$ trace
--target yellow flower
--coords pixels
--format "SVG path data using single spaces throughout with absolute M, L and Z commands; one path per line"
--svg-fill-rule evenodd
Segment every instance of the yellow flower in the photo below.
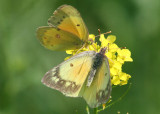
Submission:
M 80 50 L 67 50 L 66 53 L 72 55 L 74 55 L 81 52 L 85 51 L 89 51 L 93 50 L 94 51 L 99 52 L 101 48 L 106 47 L 108 48 L 105 54 L 108 58 L 109 62 L 110 72 L 112 85 L 124 85 L 128 83 L 128 80 L 132 77 L 128 74 L 123 72 L 122 69 L 122 65 L 126 62 L 131 62 L 134 60 L 131 57 L 131 52 L 127 49 L 122 49 L 117 46 L 118 45 L 114 43 L 116 39 L 116 36 L 112 35 L 109 35 L 106 39 L 104 35 L 105 34 L 101 34 L 99 40 L 101 44 L 102 45 L 98 45 L 96 41 L 95 43 L 95 35 L 91 34 L 90 36 L 89 34 L 89 41 L 87 42 L 91 42 L 93 43 L 88 43 L 90 44 L 86 47 Z M 70 55 L 69 57 L 65 58 L 65 60 L 71 57 Z
M 109 47 L 109 51 L 112 52 L 118 52 L 116 51 L 120 48 L 114 43 L 112 44 L 110 44 Z
M 118 53 L 117 61 L 122 62 L 120 63 L 125 63 L 123 62 L 127 61 L 130 62 L 128 61 L 132 62 L 134 60 L 129 56 L 131 56 L 131 52 L 127 49 L 120 49 L 116 52 Z
M 110 70 L 111 77 L 115 75 L 118 75 L 119 74 L 119 70 L 113 67 L 111 67 Z
M 128 74 L 122 72 L 119 76 L 119 77 L 121 81 L 121 85 L 124 85 L 128 83 L 129 78 L 130 78 L 132 77 Z
M 101 34 L 100 37 L 101 47 L 106 47 L 108 44 L 109 43 L 107 39 L 105 39 L 104 34 Z
M 107 37 L 108 43 L 112 43 L 116 40 L 116 36 L 112 35 L 110 35 Z
M 121 82 L 119 77 L 120 76 L 114 75 L 111 81 L 112 83 L 112 84 L 116 85 L 120 85 Z
M 73 50 L 67 50 L 66 53 L 69 54 L 73 54 Z
M 122 65 L 120 62 L 116 61 L 115 60 L 114 65 L 113 67 L 121 71 Z
M 88 46 L 88 50 L 92 50 L 98 52 L 100 50 L 100 46 L 96 44 L 98 43 L 97 42 L 95 43 L 91 43 L 93 44 Z
M 70 58 L 72 56 L 69 56 L 64 59 L 65 60 L 66 60 Z
M 89 39 L 93 39 L 91 40 L 95 41 L 95 35 L 94 34 L 90 34 L 89 37 Z
M 106 104 L 102 104 L 103 110 L 106 108 Z

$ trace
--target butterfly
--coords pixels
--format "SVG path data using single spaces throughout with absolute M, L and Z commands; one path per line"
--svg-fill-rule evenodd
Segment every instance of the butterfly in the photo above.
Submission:
M 48 20 L 48 25 L 50 26 L 43 26 L 38 28 L 37 31 L 37 37 L 40 41 L 43 46 L 47 48 L 47 49 L 60 51 L 71 50 L 79 49 L 83 47 L 87 46 L 88 42 L 88 36 L 89 34 L 86 26 L 81 17 L 79 12 L 73 7 L 69 5 L 63 5 L 58 8 L 58 9 L 54 11 L 53 16 L 51 16 Z
M 57 66 L 48 71 L 42 79 L 42 83 L 49 87 L 53 89 L 55 89 L 61 92 L 65 95 L 71 97 L 83 97 L 86 101 L 88 105 L 92 108 L 98 107 L 98 106 L 107 102 L 111 94 L 112 89 L 111 85 L 110 74 L 108 59 L 104 54 L 105 54 L 106 48 L 102 48 L 98 54 L 94 51 L 85 51 L 73 56 L 69 59 L 63 62 Z

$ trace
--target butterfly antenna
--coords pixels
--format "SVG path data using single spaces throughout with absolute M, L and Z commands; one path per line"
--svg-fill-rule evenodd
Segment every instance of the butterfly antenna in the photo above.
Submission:
M 97 37 L 98 37 L 102 34 L 108 34 L 112 32 L 110 31 L 104 33 L 101 33 L 100 29 L 98 29 L 98 31 L 99 35 L 94 36 Z
M 112 32 L 110 31 L 104 33 L 101 33 L 100 29 L 99 28 L 98 31 L 99 35 L 96 35 L 95 38 L 100 36 L 102 34 L 108 34 Z M 96 48 L 93 44 L 93 48 L 98 52 L 98 47 Z M 109 51 L 109 47 L 108 49 L 107 51 Z M 109 46 L 109 44 L 107 45 Z

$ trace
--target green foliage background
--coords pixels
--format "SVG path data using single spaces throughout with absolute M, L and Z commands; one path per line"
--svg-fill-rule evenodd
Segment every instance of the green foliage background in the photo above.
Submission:
M 160 113 L 160 91 L 159 87 L 160 73 L 159 69 L 160 61 L 160 0 L 13 0 L 0 0 L 0 114 L 55 114 L 73 114 L 71 113 L 86 114 L 86 102 L 81 98 L 70 98 L 66 97 L 59 92 L 46 87 L 41 83 L 41 79 L 46 72 L 63 61 L 66 56 L 65 52 L 56 52 L 48 50 L 41 46 L 39 42 L 36 38 L 36 28 L 40 26 L 46 26 L 48 19 L 56 8 L 63 4 L 68 4 L 73 6 L 79 10 L 88 28 L 90 33 L 98 34 L 97 29 L 100 28 L 102 32 L 105 32 L 111 30 L 113 35 L 117 36 L 116 43 L 121 47 L 127 46 L 126 47 L 131 50 L 134 62 L 124 64 L 123 69 L 126 73 L 131 74 L 132 78 L 128 81 L 132 83 L 132 86 L 129 92 L 124 99 L 102 112 L 100 114 L 116 114 L 118 110 L 123 114 L 129 113 L 132 114 L 156 114 Z M 113 100 L 118 98 L 127 90 L 127 86 L 123 86 L 112 89 Z

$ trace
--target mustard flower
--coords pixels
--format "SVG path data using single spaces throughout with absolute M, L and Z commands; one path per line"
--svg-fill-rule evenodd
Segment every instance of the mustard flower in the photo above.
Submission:
M 66 57 L 65 60 L 69 58 L 74 55 L 84 51 L 94 51 L 99 52 L 101 48 L 106 47 L 108 47 L 108 49 L 105 54 L 108 57 L 110 70 L 111 81 L 112 85 L 124 85 L 128 83 L 128 81 L 131 77 L 130 75 L 124 72 L 123 73 L 122 66 L 125 62 L 133 62 L 133 59 L 131 57 L 131 53 L 129 49 L 124 49 L 119 48 L 117 44 L 113 43 L 116 41 L 116 36 L 114 35 L 109 35 L 106 39 L 104 35 L 105 34 L 100 34 L 100 36 L 99 40 L 101 44 L 99 46 L 95 40 L 95 35 L 91 34 L 89 36 L 88 44 L 89 44 L 88 46 L 83 48 L 79 50 L 68 50 L 65 52 L 71 56 Z M 92 43 L 89 42 L 92 41 Z

